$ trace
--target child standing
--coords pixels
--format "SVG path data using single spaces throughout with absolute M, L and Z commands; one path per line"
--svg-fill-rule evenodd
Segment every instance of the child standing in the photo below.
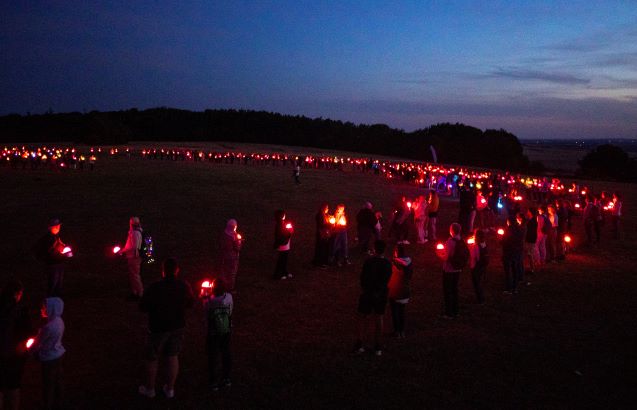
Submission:
M 41 317 L 46 320 L 46 324 L 40 328 L 39 332 L 32 347 L 37 359 L 42 363 L 43 393 L 44 409 L 58 409 L 62 408 L 62 358 L 66 350 L 61 343 L 65 328 L 64 322 L 61 317 L 64 307 L 63 301 L 58 297 L 50 297 L 46 298 L 41 308 Z
M 226 291 L 226 287 L 224 281 L 215 281 L 212 295 L 205 295 L 203 300 L 207 323 L 207 340 L 208 366 L 211 385 L 213 390 L 217 391 L 220 386 L 228 387 L 231 386 L 230 376 L 232 361 L 230 347 L 231 325 L 231 319 L 233 308 L 233 299 L 231 294 Z M 222 368 L 222 376 L 221 383 L 217 382 L 216 371 L 217 355 L 221 354 Z

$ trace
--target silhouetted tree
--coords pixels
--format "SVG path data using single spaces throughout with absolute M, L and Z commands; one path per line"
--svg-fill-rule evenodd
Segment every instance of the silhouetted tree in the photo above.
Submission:
M 621 148 L 617 146 L 609 144 L 605 144 L 597 147 L 588 153 L 583 159 L 579 161 L 580 170 L 579 172 L 581 176 L 591 178 L 609 178 L 624 181 L 635 181 L 637 175 L 636 170 L 636 161 L 630 158 L 628 154 Z

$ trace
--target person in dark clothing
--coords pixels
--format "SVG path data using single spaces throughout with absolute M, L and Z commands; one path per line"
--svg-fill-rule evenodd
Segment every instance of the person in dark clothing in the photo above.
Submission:
M 363 336 L 366 332 L 368 317 L 373 316 L 375 325 L 374 340 L 374 349 L 377 356 L 382 355 L 382 350 L 380 342 L 383 324 L 383 317 L 387 303 L 388 291 L 388 283 L 392 273 L 392 266 L 390 261 L 383 256 L 386 248 L 386 243 L 381 240 L 377 240 L 374 245 L 375 251 L 375 255 L 367 259 L 364 263 L 360 277 L 361 292 L 358 305 L 358 338 L 353 349 L 355 353 L 362 353 L 366 351 L 363 345 Z
M 556 260 L 564 260 L 566 255 L 564 245 L 564 237 L 568 230 L 569 220 L 570 216 L 569 211 L 565 204 L 563 200 L 557 200 L 556 205 L 557 209 L 556 210 L 558 218 L 557 236 L 556 243 Z
M 529 262 L 529 272 L 534 273 L 538 265 L 539 254 L 537 242 L 538 236 L 537 208 L 528 208 L 526 215 L 526 231 L 524 247 L 525 249 L 525 254 Z
M 485 301 L 482 283 L 486 275 L 486 270 L 489 263 L 489 250 L 487 246 L 485 231 L 477 228 L 475 235 L 475 240 L 470 250 L 471 256 L 470 261 L 470 265 L 472 277 L 472 281 L 477 300 L 479 304 L 484 304 Z
M 516 215 L 511 215 L 507 221 L 507 227 L 502 238 L 502 258 L 505 275 L 505 294 L 517 293 L 517 284 L 523 280 L 523 260 L 524 242 L 526 234 L 521 214 Z
M 458 223 L 460 223 L 463 232 L 472 232 L 472 223 L 471 218 L 472 212 L 474 212 L 476 208 L 475 204 L 476 202 L 476 197 L 474 192 L 467 187 L 463 186 L 460 192 L 459 199 L 459 210 Z
M 370 246 L 370 241 L 374 234 L 375 226 L 377 221 L 374 213 L 372 209 L 373 207 L 370 202 L 366 202 L 364 207 L 357 213 L 357 229 L 358 237 L 361 253 L 367 253 L 371 254 L 372 250 Z
M 55 218 L 50 220 L 48 226 L 48 232 L 38 240 L 34 248 L 35 255 L 45 266 L 45 272 L 47 279 L 47 297 L 61 296 L 63 288 L 64 268 L 65 261 L 73 255 L 69 248 L 63 243 L 60 237 L 61 224 L 60 220 Z
M 293 233 L 293 228 L 292 224 L 286 221 L 286 215 L 284 210 L 277 210 L 275 213 L 275 232 L 274 247 L 276 250 L 278 255 L 273 277 L 275 279 L 286 280 L 284 279 L 292 278 L 292 274 L 289 273 L 287 269 L 288 257 L 290 249 L 291 237 Z
M 314 254 L 313 265 L 323 268 L 327 267 L 329 259 L 330 243 L 330 236 L 329 209 L 328 204 L 323 204 L 315 216 L 316 227 L 315 244 L 315 250 Z
M 174 397 L 174 387 L 179 367 L 178 355 L 181 349 L 185 324 L 185 311 L 192 306 L 195 301 L 190 285 L 177 277 L 179 272 L 177 261 L 173 258 L 168 258 L 163 262 L 162 280 L 151 284 L 144 293 L 140 302 L 140 309 L 149 315 L 149 331 L 147 355 L 147 375 L 146 384 L 139 386 L 139 393 L 149 398 L 155 397 L 155 384 L 158 367 L 158 356 L 165 358 L 167 367 L 167 382 L 163 388 L 166 397 L 170 398 Z
M 413 272 L 412 260 L 406 254 L 404 245 L 398 244 L 394 252 L 394 256 L 392 262 L 392 273 L 388 285 L 388 296 L 390 304 L 395 337 L 401 338 L 405 338 L 405 314 L 406 306 L 409 302 L 411 294 L 410 287 L 410 283 Z
M 11 279 L 5 286 L 0 294 L 0 403 L 4 403 L 6 409 L 18 409 L 20 405 L 20 392 L 22 375 L 27 358 L 27 351 L 26 342 L 34 332 L 27 308 L 22 301 L 23 293 L 23 286 L 19 281 Z

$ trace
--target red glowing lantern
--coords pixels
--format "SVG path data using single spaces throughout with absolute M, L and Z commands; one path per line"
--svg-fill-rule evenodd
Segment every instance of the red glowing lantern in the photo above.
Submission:
M 214 281 L 204 280 L 201 285 L 201 288 L 204 289 L 212 289 L 214 286 Z
M 471 245 L 475 244 L 475 237 L 471 237 L 467 239 L 467 244 Z
M 118 254 L 121 250 L 120 246 L 114 246 L 112 250 L 113 254 Z
M 65 254 L 69 254 L 70 257 L 72 254 L 72 249 L 70 247 L 66 246 L 67 247 L 64 247 L 62 251 L 61 252 L 61 253 L 67 255 Z
M 497 234 L 501 236 L 504 235 L 504 229 L 500 228 L 497 230 Z
M 409 209 L 411 209 L 412 205 L 412 203 L 411 202 L 407 202 L 406 204 Z
M 445 249 L 444 244 L 440 243 L 439 242 L 436 246 L 436 250 L 443 250 Z
M 291 223 L 287 223 L 285 226 L 286 229 L 291 230 L 292 230 L 293 227 Z
M 565 235 L 564 238 L 564 242 L 567 243 L 571 243 L 572 239 L 570 235 Z
M 336 218 L 332 216 L 329 219 L 329 223 L 333 225 L 336 224 Z
M 242 240 L 242 235 L 238 233 L 237 234 L 237 238 L 238 240 Z
M 33 344 L 34 344 L 35 340 L 34 338 L 30 338 L 26 341 L 25 345 L 26 349 L 30 349 Z
M 577 209 L 581 208 L 581 205 L 578 203 L 577 203 L 573 206 Z

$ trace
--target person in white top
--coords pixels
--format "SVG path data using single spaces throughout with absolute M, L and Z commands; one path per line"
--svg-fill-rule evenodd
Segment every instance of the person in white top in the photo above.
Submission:
M 128 269 L 131 292 L 133 298 L 142 298 L 144 290 L 140 274 L 142 259 L 140 252 L 142 245 L 142 228 L 138 217 L 132 216 L 129 221 L 129 229 L 125 246 L 119 253 L 125 256 L 127 260 Z

